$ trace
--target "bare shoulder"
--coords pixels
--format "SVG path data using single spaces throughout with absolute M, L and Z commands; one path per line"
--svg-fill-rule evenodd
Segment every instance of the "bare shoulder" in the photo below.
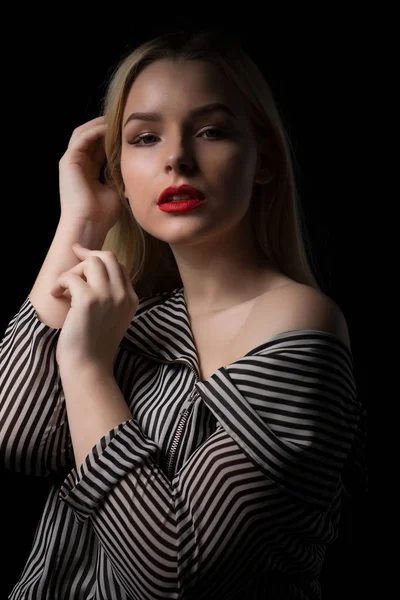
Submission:
M 273 316 L 273 335 L 294 330 L 315 330 L 329 333 L 334 335 L 338 338 L 350 349 L 350 341 L 347 323 L 343 312 L 334 300 L 322 292 L 309 286 L 292 281 L 275 289 L 261 297 L 257 312 L 258 319 L 262 318 L 262 313 Z

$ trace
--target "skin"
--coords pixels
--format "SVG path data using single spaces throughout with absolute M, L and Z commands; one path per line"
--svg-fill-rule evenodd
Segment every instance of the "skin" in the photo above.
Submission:
M 225 323 L 219 321 L 208 327 L 210 320 L 201 316 L 213 313 L 224 319 L 232 311 L 259 297 L 251 312 L 251 320 L 242 314 L 247 336 L 229 358 L 213 355 L 214 349 L 205 352 L 214 362 L 204 365 L 204 373 L 212 372 L 220 364 L 235 360 L 253 347 L 284 331 L 306 329 L 331 332 L 349 346 L 347 326 L 339 308 L 322 293 L 290 280 L 267 265 L 260 266 L 257 262 L 247 219 L 254 183 L 263 181 L 268 175 L 268 161 L 253 133 L 241 99 L 214 67 L 202 62 L 175 63 L 160 61 L 147 67 L 133 84 L 128 97 L 122 123 L 123 130 L 121 166 L 126 195 L 137 220 L 146 231 L 170 244 L 181 273 L 188 309 L 196 336 L 206 334 L 205 345 L 210 342 L 209 332 L 224 331 L 223 340 L 230 340 L 229 328 L 240 323 L 239 315 Z M 95 443 L 116 425 L 131 418 L 131 412 L 113 376 L 115 352 L 137 309 L 138 299 L 126 271 L 113 253 L 99 250 L 104 233 L 104 218 L 110 223 L 115 219 L 117 202 L 108 189 L 98 190 L 97 170 L 103 156 L 97 156 L 98 140 L 105 133 L 105 124 L 101 118 L 78 127 L 60 164 L 60 185 L 63 213 L 54 242 L 33 290 L 33 304 L 50 324 L 63 320 L 56 355 L 63 387 L 76 463 L 78 468 Z M 189 183 L 205 194 L 206 203 L 196 211 L 180 214 L 163 213 L 157 206 L 159 195 L 167 186 Z M 232 120 L 219 112 L 193 120 L 188 117 L 193 109 L 215 102 L 227 104 L 236 117 Z M 50 304 L 49 297 L 56 303 L 65 290 L 72 298 L 65 317 Z M 157 111 L 162 118 L 158 121 L 132 120 L 124 127 L 129 115 L 138 112 Z M 74 256 L 64 259 L 78 264 L 61 273 L 61 260 L 72 239 L 83 245 L 71 248 Z M 131 144 L 145 133 L 148 144 Z M 48 295 L 48 286 L 57 271 L 58 276 Z M 217 136 L 216 128 L 226 133 Z M 77 218 L 75 204 L 81 209 Z
M 127 99 L 122 122 L 121 168 L 125 189 L 134 216 L 144 230 L 169 244 L 175 257 L 183 281 L 188 309 L 192 314 L 209 313 L 242 303 L 259 294 L 268 279 L 272 279 L 278 275 L 273 269 L 258 263 L 252 241 L 248 211 L 255 182 L 262 182 L 269 167 L 254 134 L 241 96 L 229 81 L 215 66 L 203 61 L 187 61 L 179 63 L 168 60 L 160 60 L 145 68 L 133 83 Z M 176 214 L 162 212 L 157 205 L 158 197 L 167 186 L 187 183 L 200 190 L 206 198 L 206 203 L 194 211 Z M 233 118 L 220 110 L 193 119 L 191 112 L 197 108 L 217 102 L 227 105 L 233 113 Z M 159 113 L 160 121 L 132 119 L 126 122 L 131 114 L 138 113 Z

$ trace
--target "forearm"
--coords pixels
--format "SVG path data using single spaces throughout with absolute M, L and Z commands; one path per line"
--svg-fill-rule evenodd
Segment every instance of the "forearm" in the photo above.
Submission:
M 55 356 L 59 330 L 49 328 L 37 319 L 32 306 L 26 300 L 7 328 L 0 349 L 0 461 L 10 470 L 36 475 L 46 475 L 64 468 L 73 460 L 66 418 L 65 407 L 62 396 L 58 368 Z
M 69 369 L 68 375 L 61 375 L 67 410 L 67 414 L 71 438 L 75 457 L 76 469 L 78 469 L 95 444 L 112 429 L 117 425 L 132 418 L 131 412 L 115 379 L 111 373 L 105 373 L 94 367 L 85 367 L 73 370 Z
M 68 270 L 78 264 L 79 260 L 72 248 L 72 243 L 77 242 L 90 249 L 101 249 L 106 233 L 97 225 L 88 221 L 71 222 L 61 218 L 51 245 L 30 293 L 29 298 L 35 309 L 40 321 L 53 328 L 61 328 L 64 322 L 70 306 L 70 296 L 67 291 L 63 297 L 55 298 L 49 292 L 56 282 L 61 272 Z

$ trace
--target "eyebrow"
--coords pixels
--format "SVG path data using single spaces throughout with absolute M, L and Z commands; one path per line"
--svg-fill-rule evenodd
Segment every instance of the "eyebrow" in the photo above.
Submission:
M 205 105 L 192 110 L 189 114 L 191 118 L 202 116 L 215 112 L 224 112 L 229 116 L 235 118 L 235 115 L 231 109 L 226 105 L 218 102 Z M 162 120 L 162 117 L 160 113 L 146 112 L 134 112 L 127 118 L 124 124 L 124 127 L 132 120 L 149 121 L 154 122 L 158 122 Z

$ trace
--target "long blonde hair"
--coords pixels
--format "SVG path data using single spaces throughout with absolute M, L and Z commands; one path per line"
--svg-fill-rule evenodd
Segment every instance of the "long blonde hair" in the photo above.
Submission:
M 219 32 L 166 34 L 146 42 L 127 54 L 119 63 L 109 79 L 103 103 L 103 113 L 108 124 L 105 145 L 107 162 L 106 177 L 109 183 L 117 189 L 121 198 L 122 208 L 119 220 L 109 231 L 102 248 L 112 250 L 128 269 L 133 285 L 138 296 L 145 296 L 182 287 L 182 282 L 177 265 L 170 246 L 142 229 L 135 219 L 123 191 L 124 187 L 120 167 L 121 145 L 121 122 L 127 96 L 134 80 L 146 66 L 158 60 L 167 58 L 175 61 L 192 60 L 203 60 L 217 66 L 237 87 L 249 106 L 251 120 L 258 135 L 268 138 L 274 150 L 273 163 L 274 179 L 269 183 L 255 185 L 250 209 L 255 245 L 260 256 L 278 267 L 283 273 L 296 281 L 319 288 L 311 266 L 312 258 L 300 208 L 295 178 L 292 148 L 270 88 L 260 70 L 236 40 L 227 37 Z

